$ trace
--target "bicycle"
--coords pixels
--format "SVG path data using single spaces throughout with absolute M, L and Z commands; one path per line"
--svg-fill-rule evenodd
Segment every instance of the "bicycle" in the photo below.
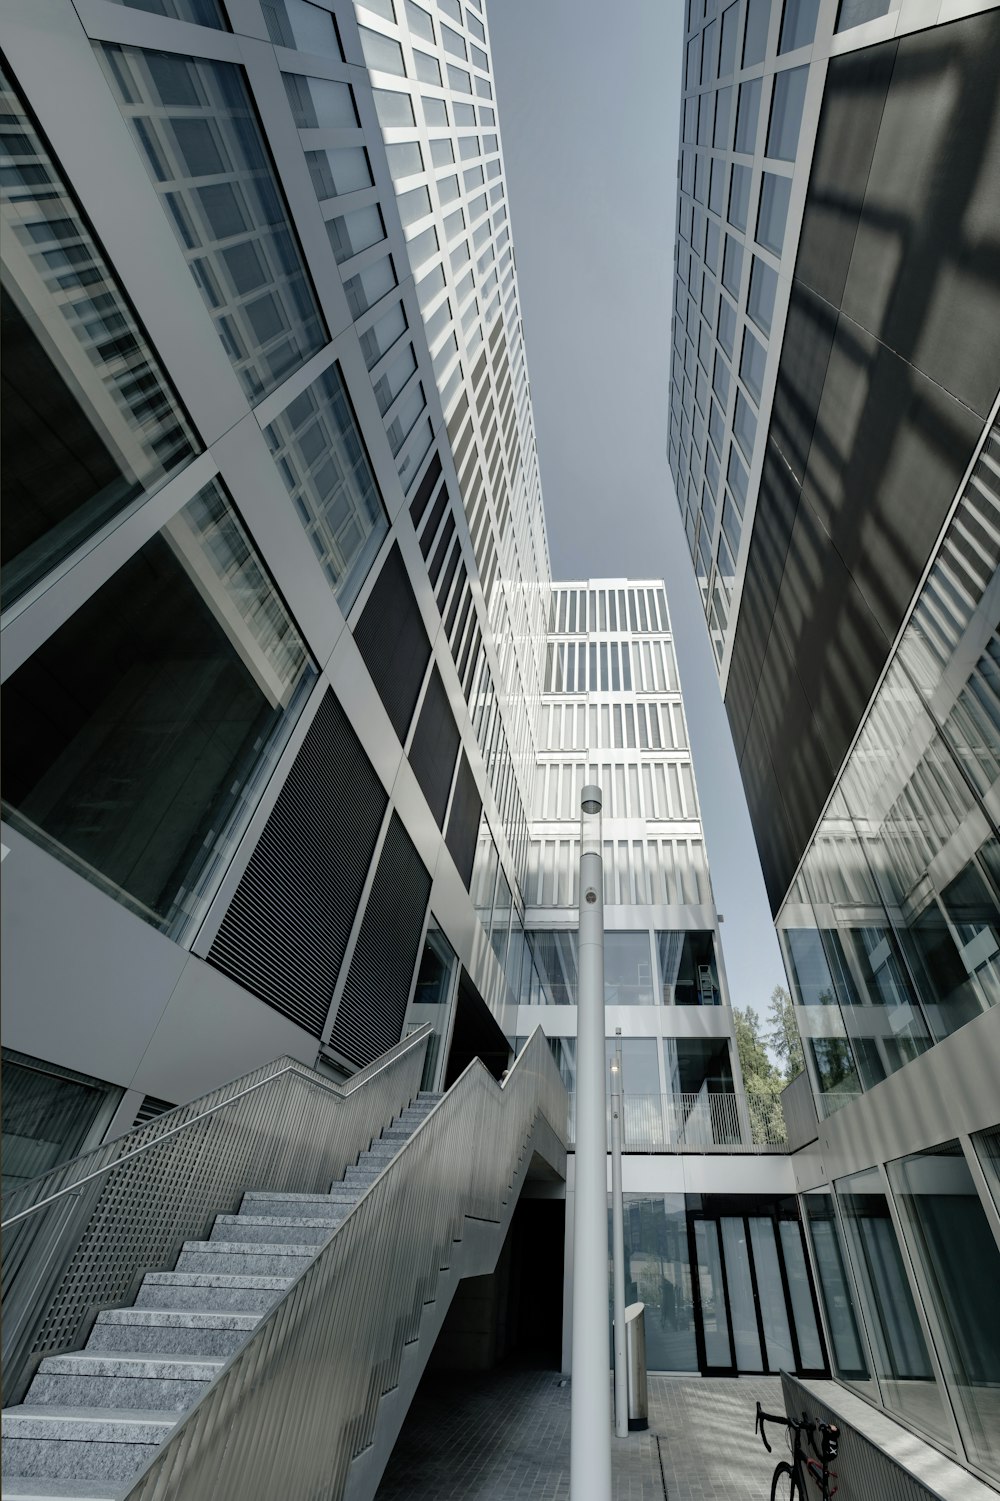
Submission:
M 756 1405 L 755 1433 L 759 1433 L 766 1450 L 771 1454 L 773 1446 L 767 1441 L 764 1424 L 768 1421 L 786 1426 L 793 1461 L 779 1461 L 773 1474 L 770 1495 L 771 1501 L 809 1501 L 810 1493 L 805 1484 L 805 1476 L 809 1477 L 820 1490 L 822 1501 L 832 1501 L 839 1487 L 830 1488 L 830 1480 L 836 1480 L 836 1473 L 829 1469 L 829 1463 L 838 1456 L 839 1430 L 837 1425 L 812 1421 L 804 1411 L 800 1421 L 781 1415 L 769 1414 L 763 1411 L 759 1400 Z M 803 1435 L 807 1436 L 815 1458 L 807 1454 L 802 1442 Z M 815 1437 L 817 1431 L 821 1436 L 821 1448 L 817 1451 Z

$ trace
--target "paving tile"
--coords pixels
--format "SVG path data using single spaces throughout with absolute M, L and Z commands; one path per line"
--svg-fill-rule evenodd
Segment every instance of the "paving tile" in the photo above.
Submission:
M 528 1501 L 569 1501 L 570 1386 L 555 1372 L 504 1368 L 482 1376 L 426 1377 L 417 1393 L 375 1501 Z M 654 1375 L 649 1378 L 649 1432 L 611 1441 L 615 1501 L 756 1501 L 767 1496 L 776 1456 L 768 1456 L 752 1430 L 756 1400 L 773 1410 L 783 1410 L 780 1380 L 766 1376 L 712 1380 Z

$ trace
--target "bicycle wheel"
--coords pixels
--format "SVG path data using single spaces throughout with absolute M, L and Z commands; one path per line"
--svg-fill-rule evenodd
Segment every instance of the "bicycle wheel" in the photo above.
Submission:
M 772 1501 L 804 1501 L 798 1474 L 788 1462 L 782 1462 L 777 1465 L 773 1475 L 770 1496 Z

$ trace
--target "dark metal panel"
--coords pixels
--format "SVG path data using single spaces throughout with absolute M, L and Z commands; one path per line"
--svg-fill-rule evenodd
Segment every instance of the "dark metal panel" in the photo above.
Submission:
M 459 733 L 439 670 L 436 665 L 432 671 L 409 753 L 409 761 L 439 827 L 443 829 L 452 777 L 459 745 Z
M 446 844 L 466 887 L 471 890 L 472 877 L 479 826 L 482 812 L 482 803 L 471 766 L 463 750 L 458 773 L 446 838 Z
M 327 692 L 277 799 L 208 954 L 209 962 L 317 1037 L 321 1035 L 386 808 L 388 796 L 333 692 Z
M 354 632 L 355 640 L 400 741 L 405 741 L 430 656 L 430 644 L 398 544 L 394 544 L 375 583 Z
M 398 815 L 394 811 L 388 829 L 336 1015 L 329 1045 L 344 1057 L 361 1066 L 373 1060 L 400 1039 L 432 881 Z

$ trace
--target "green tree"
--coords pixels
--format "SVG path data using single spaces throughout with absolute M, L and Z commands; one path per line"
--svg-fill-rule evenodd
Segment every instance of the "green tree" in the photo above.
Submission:
M 737 1045 L 754 1142 L 783 1141 L 786 1137 L 780 1095 L 785 1083 L 782 1074 L 769 1057 L 759 1014 L 751 1008 L 733 1008 Z
M 789 1082 L 804 1070 L 804 1062 L 801 1038 L 795 1018 L 795 1008 L 788 991 L 780 984 L 775 986 L 770 999 L 768 1014 L 771 1029 L 767 1036 L 767 1041 L 772 1051 L 781 1061 L 785 1081 Z

